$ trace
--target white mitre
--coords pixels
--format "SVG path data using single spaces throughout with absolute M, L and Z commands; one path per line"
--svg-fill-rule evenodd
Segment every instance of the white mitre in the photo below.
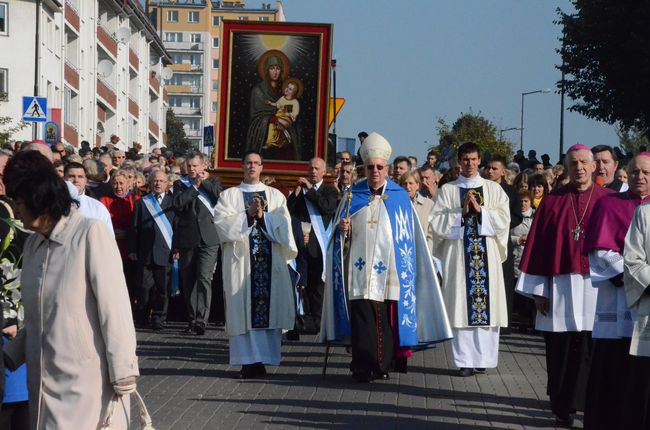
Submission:
M 382 136 L 375 132 L 373 132 L 365 138 L 360 148 L 360 154 L 364 162 L 372 158 L 380 158 L 387 161 L 389 160 L 392 152 L 392 148 L 389 142 Z

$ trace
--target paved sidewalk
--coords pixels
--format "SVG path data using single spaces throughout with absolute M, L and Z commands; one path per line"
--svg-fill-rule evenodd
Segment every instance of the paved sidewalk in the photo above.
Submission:
M 502 336 L 498 369 L 488 370 L 487 374 L 464 378 L 457 377 L 449 365 L 447 344 L 425 352 L 418 352 L 409 363 L 409 374 L 392 374 L 389 381 L 357 384 L 350 378 L 348 368 L 350 357 L 343 348 L 333 348 L 327 376 L 321 376 L 325 348 L 311 336 L 303 336 L 301 341 L 283 345 L 283 360 L 280 368 L 266 367 L 270 374 L 267 379 L 240 381 L 234 378 L 240 367 L 229 367 L 227 337 L 221 328 L 209 327 L 207 334 L 201 337 L 182 335 L 182 325 L 175 325 L 161 333 L 144 330 L 138 331 L 138 351 L 142 376 L 138 387 L 151 413 L 157 430 L 178 429 L 316 428 L 429 429 L 476 429 L 499 428 L 528 429 L 553 428 L 553 419 L 549 409 L 546 385 L 544 346 L 542 337 L 517 334 Z

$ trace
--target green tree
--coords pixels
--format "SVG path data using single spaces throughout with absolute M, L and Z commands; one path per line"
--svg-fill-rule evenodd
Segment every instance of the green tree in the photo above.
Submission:
M 628 152 L 632 154 L 638 154 L 640 146 L 645 146 L 646 150 L 650 147 L 650 140 L 647 134 L 647 130 L 642 130 L 635 127 L 624 129 L 619 127 L 616 132 L 619 139 L 619 145 L 623 150 L 624 152 Z
M 167 109 L 166 118 L 167 149 L 177 154 L 182 155 L 195 149 L 191 142 L 187 138 L 183 128 L 184 124 L 177 119 L 172 109 Z
M 563 28 L 562 47 L 557 51 L 561 54 L 563 65 L 558 67 L 565 73 L 564 86 L 565 92 L 575 102 L 569 109 L 591 118 L 613 124 L 618 122 L 625 129 L 635 125 L 638 129 L 648 129 L 650 125 L 650 54 L 650 2 L 635 0 L 571 0 L 576 13 L 566 13 L 558 8 L 559 23 Z
M 436 128 L 439 136 L 439 140 L 441 144 L 445 142 L 457 148 L 462 143 L 471 141 L 479 146 L 483 154 L 483 158 L 489 158 L 493 155 L 500 155 L 511 161 L 513 152 L 511 143 L 506 140 L 499 138 L 496 126 L 482 115 L 471 113 L 461 113 L 459 117 L 451 126 L 441 118 L 436 119 L 438 124 Z M 433 147 L 429 149 L 435 149 L 438 147 Z
M 0 148 L 10 148 L 11 146 L 10 141 L 13 134 L 21 130 L 27 126 L 27 123 L 20 121 L 16 123 L 11 117 L 0 117 Z M 0 101 L 6 100 L 6 93 L 0 93 Z

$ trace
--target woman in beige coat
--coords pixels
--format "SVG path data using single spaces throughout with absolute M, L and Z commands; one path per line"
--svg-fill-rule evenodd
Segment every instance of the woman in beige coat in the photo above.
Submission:
M 76 209 L 65 184 L 45 157 L 34 151 L 20 152 L 8 162 L 4 173 L 8 195 L 15 201 L 18 215 L 25 227 L 35 232 L 25 242 L 21 283 L 25 310 L 24 328 L 7 347 L 9 368 L 27 362 L 31 429 L 99 429 L 104 421 L 114 394 L 124 394 L 133 389 L 138 371 L 135 334 L 127 291 L 118 249 L 106 226 L 98 221 L 85 218 Z M 127 429 L 129 405 L 126 396 L 120 398 L 113 421 L 117 428 Z

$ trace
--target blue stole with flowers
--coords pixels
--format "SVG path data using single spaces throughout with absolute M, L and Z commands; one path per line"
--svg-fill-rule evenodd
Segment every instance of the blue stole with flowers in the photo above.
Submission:
M 489 303 L 489 282 L 487 246 L 485 237 L 479 235 L 479 215 L 471 214 L 464 218 L 464 235 L 463 240 L 466 274 L 467 306 L 468 326 L 490 326 Z M 462 203 L 467 193 L 473 193 L 478 203 L 482 206 L 484 201 L 483 192 L 483 187 L 475 188 L 459 188 Z
M 416 305 L 416 266 L 414 220 L 413 210 L 408 193 L 394 182 L 387 180 L 384 190 L 382 201 L 389 216 L 392 234 L 392 238 L 377 238 L 381 240 L 392 240 L 394 250 L 395 268 L 398 272 L 398 278 L 400 285 L 400 298 L 397 302 L 398 319 L 397 320 L 400 346 L 414 346 L 418 345 Z M 336 338 L 342 338 L 351 334 L 347 305 L 347 292 L 344 281 L 343 271 L 342 234 L 340 227 L 336 224 L 333 236 L 333 273 L 334 319 L 335 334 Z M 369 204 L 372 195 L 365 179 L 355 184 L 350 191 L 352 195 L 349 212 L 350 217 Z M 338 215 L 338 220 L 346 217 L 347 204 L 343 204 Z M 380 266 L 375 270 L 383 270 Z

